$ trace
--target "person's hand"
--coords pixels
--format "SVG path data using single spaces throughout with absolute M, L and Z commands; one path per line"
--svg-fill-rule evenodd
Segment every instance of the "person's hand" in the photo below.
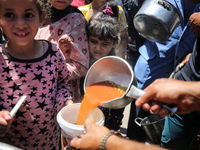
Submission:
M 195 12 L 197 13 L 194 13 L 190 16 L 189 21 L 190 19 L 190 24 L 189 24 L 191 28 L 191 30 L 198 39 L 200 36 L 200 12 Z
M 70 105 L 74 103 L 73 100 L 70 99 L 64 103 L 60 109 L 60 110 L 64 107 L 68 105 Z
M 200 95 L 197 91 L 198 88 L 199 90 L 200 82 L 190 82 L 182 81 L 171 79 L 166 79 L 162 78 L 164 79 L 158 79 L 148 86 L 144 91 L 146 91 L 144 95 L 137 99 L 135 103 L 137 107 L 142 106 L 144 110 L 150 110 L 154 113 L 158 113 L 161 116 L 166 116 L 170 113 L 166 108 L 162 108 L 161 102 L 162 103 L 169 104 L 171 105 L 178 106 L 177 114 L 182 114 L 189 113 L 195 110 L 200 110 Z
M 86 134 L 82 135 L 78 138 L 78 137 L 73 138 L 70 143 L 71 146 L 77 149 L 86 149 L 84 150 L 88 149 L 95 150 L 99 149 L 99 146 L 102 136 L 109 132 L 110 132 L 110 130 L 104 126 L 99 126 L 93 123 L 91 120 L 87 119 L 85 122 Z
M 65 106 L 68 105 L 75 103 L 72 101 L 74 100 L 69 99 L 65 104 Z
M 14 119 L 10 116 L 10 112 L 8 111 L 0 111 L 0 137 L 4 137 L 5 135 L 8 131 L 10 127 L 13 120 Z

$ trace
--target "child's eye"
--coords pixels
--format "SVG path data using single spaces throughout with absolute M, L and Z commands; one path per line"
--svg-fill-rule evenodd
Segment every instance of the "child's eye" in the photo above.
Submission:
M 109 43 L 103 43 L 104 47 L 105 46 L 109 45 Z
M 95 44 L 99 43 L 95 40 L 90 40 L 91 43 Z
M 14 14 L 10 12 L 8 12 L 4 14 L 4 17 L 7 18 L 14 18 Z
M 31 13 L 26 13 L 25 16 L 27 18 L 33 18 L 35 16 Z

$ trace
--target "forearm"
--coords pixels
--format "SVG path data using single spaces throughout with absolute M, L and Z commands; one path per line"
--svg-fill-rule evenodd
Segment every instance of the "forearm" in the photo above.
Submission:
M 187 94 L 182 102 L 183 106 L 185 104 L 186 106 L 184 107 L 188 107 L 185 109 L 196 111 L 200 111 L 200 91 L 199 93 L 200 82 L 192 81 L 194 82 L 186 82 L 184 86 L 185 86 L 185 91 Z
M 139 150 L 166 150 L 158 146 L 154 145 L 147 145 L 143 143 L 141 143 L 131 140 L 124 139 L 115 135 L 113 135 L 109 137 L 106 143 L 106 150 L 123 150 L 121 149 L 128 150 L 134 150 L 132 149 Z

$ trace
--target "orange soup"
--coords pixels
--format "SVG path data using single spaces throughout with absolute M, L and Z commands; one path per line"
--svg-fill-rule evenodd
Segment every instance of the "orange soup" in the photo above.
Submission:
M 77 125 L 83 125 L 85 121 L 96 107 L 97 107 L 104 102 L 107 101 L 118 98 L 122 97 L 124 95 L 126 88 L 118 85 L 113 82 L 109 81 L 104 81 L 102 82 L 96 83 L 86 87 L 86 92 L 85 92 L 83 100 L 82 100 L 79 112 L 78 118 Z

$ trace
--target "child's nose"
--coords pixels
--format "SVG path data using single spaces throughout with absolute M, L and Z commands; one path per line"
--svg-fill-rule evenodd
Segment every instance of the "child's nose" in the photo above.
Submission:
M 97 44 L 96 47 L 97 50 L 101 50 L 102 47 L 101 44 Z
M 23 18 L 19 17 L 18 19 L 17 17 L 16 23 L 16 27 L 20 29 L 22 29 L 26 27 L 27 26 L 26 22 Z

